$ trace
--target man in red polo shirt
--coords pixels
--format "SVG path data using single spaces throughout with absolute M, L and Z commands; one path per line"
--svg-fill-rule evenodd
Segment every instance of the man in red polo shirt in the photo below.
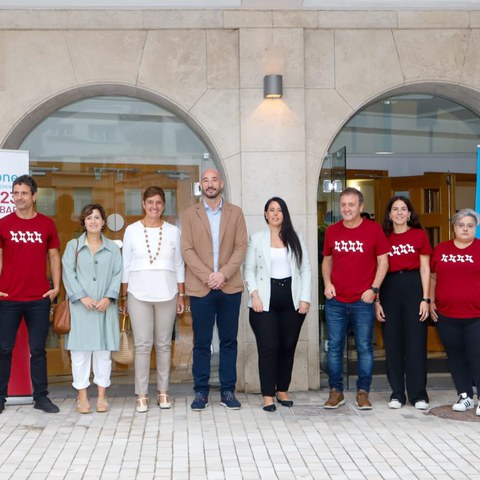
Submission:
M 364 207 L 364 198 L 361 192 L 354 188 L 347 188 L 340 195 L 340 208 L 342 220 L 327 228 L 324 241 L 322 271 L 326 299 L 325 310 L 328 333 L 328 364 L 330 395 L 323 408 L 332 409 L 337 408 L 345 403 L 343 391 L 343 354 L 347 333 L 353 330 L 358 356 L 358 373 L 356 403 L 359 409 L 364 410 L 372 409 L 372 405 L 368 396 L 372 379 L 373 365 L 373 354 L 372 337 L 374 321 L 374 301 L 388 268 L 388 253 L 390 248 L 380 225 L 375 222 L 360 217 Z

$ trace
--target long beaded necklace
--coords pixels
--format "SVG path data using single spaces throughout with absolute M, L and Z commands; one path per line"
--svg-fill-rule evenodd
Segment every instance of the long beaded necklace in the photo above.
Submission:
M 147 227 L 143 223 L 144 229 L 145 241 L 149 257 L 149 260 L 150 264 L 153 264 L 160 252 L 162 240 L 163 226 L 163 222 L 162 224 L 159 228 L 159 236 L 157 249 L 155 254 L 156 255 L 152 257 L 151 249 L 147 232 Z

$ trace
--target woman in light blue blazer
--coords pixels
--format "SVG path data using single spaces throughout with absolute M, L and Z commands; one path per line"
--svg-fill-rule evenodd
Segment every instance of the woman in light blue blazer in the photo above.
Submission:
M 288 397 L 288 389 L 290 384 L 296 346 L 304 319 L 309 310 L 311 299 L 311 270 L 307 251 L 303 241 L 294 230 L 286 203 L 280 197 L 273 197 L 265 204 L 264 213 L 269 229 L 250 236 L 244 267 L 244 276 L 249 295 L 249 320 L 255 335 L 258 349 L 260 382 L 263 399 L 263 410 L 271 412 L 275 411 L 274 396 L 282 406 L 290 407 L 294 404 Z

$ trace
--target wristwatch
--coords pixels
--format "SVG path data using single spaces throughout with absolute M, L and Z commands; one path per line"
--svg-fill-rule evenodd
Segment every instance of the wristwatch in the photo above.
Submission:
M 379 288 L 372 286 L 371 285 L 370 290 L 371 290 L 375 293 L 373 294 L 378 294 L 379 292 Z

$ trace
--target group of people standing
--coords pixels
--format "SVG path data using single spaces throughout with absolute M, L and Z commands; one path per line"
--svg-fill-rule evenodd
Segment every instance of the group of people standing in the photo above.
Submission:
M 328 362 L 330 395 L 323 407 L 334 410 L 344 404 L 342 362 L 346 336 L 353 330 L 358 356 L 358 373 L 356 403 L 360 410 L 372 409 L 369 394 L 373 370 L 372 328 L 374 315 L 381 324 L 385 348 L 387 376 L 391 389 L 388 407 L 397 410 L 408 402 L 423 411 L 430 406 L 427 390 L 427 321 L 429 317 L 435 322 L 448 359 L 448 363 L 459 398 L 452 407 L 456 412 L 474 408 L 473 387 L 480 385 L 480 354 L 477 347 L 480 336 L 480 241 L 474 237 L 480 221 L 479 215 L 473 209 L 462 209 L 452 216 L 455 238 L 439 244 L 432 250 L 428 237 L 410 200 L 404 196 L 395 196 L 389 201 L 381 226 L 361 216 L 364 205 L 363 193 L 353 188 L 348 188 L 340 194 L 341 220 L 327 229 L 324 243 L 322 269 L 326 301 L 325 309 L 328 332 Z M 480 402 L 475 413 L 480 417 Z
M 60 241 L 53 221 L 35 210 L 38 189 L 35 180 L 27 175 L 20 176 L 13 182 L 13 195 L 16 211 L 0 221 L 0 413 L 4 410 L 10 374 L 12 352 L 20 322 L 24 317 L 29 335 L 31 375 L 35 408 L 54 414 L 60 410 L 48 397 L 45 343 L 49 328 L 50 306 L 60 290 L 63 265 L 63 282 L 70 305 L 71 329 L 64 343 L 71 354 L 73 385 L 77 392 L 76 408 L 79 413 L 89 413 L 91 409 L 88 394 L 91 372 L 97 389 L 96 412 L 107 412 L 109 407 L 106 393 L 110 383 L 112 365 L 111 352 L 119 349 L 118 310 L 130 316 L 135 344 L 135 378 L 136 412 L 143 413 L 149 410 L 148 392 L 151 350 L 155 347 L 156 361 L 157 405 L 164 410 L 172 406 L 168 395 L 172 334 L 176 316 L 185 310 L 185 295 L 189 294 L 194 333 L 193 370 L 195 395 L 191 408 L 198 412 L 208 407 L 211 351 L 214 325 L 217 325 L 220 342 L 220 362 L 221 404 L 228 409 L 238 409 L 242 406 L 235 396 L 238 320 L 243 288 L 242 270 L 248 245 L 249 255 L 245 270 L 253 304 L 251 321 L 259 347 L 259 366 L 265 410 L 275 410 L 273 398 L 286 407 L 293 404 L 288 395 L 295 348 L 303 321 L 310 304 L 311 278 L 310 265 L 304 243 L 293 228 L 287 206 L 282 199 L 276 197 L 268 201 L 264 213 L 269 229 L 249 241 L 242 209 L 222 199 L 224 183 L 218 171 L 210 168 L 201 177 L 202 201 L 183 212 L 182 231 L 164 220 L 165 194 L 161 188 L 153 186 L 145 190 L 142 201 L 145 217 L 126 227 L 122 250 L 102 233 L 108 219 L 101 204 L 89 204 L 83 208 L 79 218 L 82 234 L 68 242 L 62 258 L 59 253 Z M 47 279 L 47 258 L 52 284 Z
M 58 235 L 53 221 L 36 211 L 37 184 L 28 174 L 17 178 L 12 185 L 16 211 L 0 221 L 0 414 L 5 407 L 13 347 L 22 316 L 28 328 L 34 407 L 51 414 L 60 410 L 48 397 L 45 342 L 48 333 L 50 306 L 60 290 L 61 275 L 71 307 L 71 330 L 66 339 L 66 347 L 71 353 L 73 385 L 77 392 L 76 411 L 88 414 L 91 410 L 87 392 L 92 368 L 97 389 L 96 412 L 107 412 L 109 407 L 106 392 L 111 380 L 111 352 L 119 349 L 118 310 L 130 315 L 135 342 L 135 378 L 136 412 L 149 411 L 148 393 L 151 350 L 155 347 L 156 361 L 157 405 L 164 410 L 172 407 L 168 393 L 172 334 L 176 316 L 185 310 L 185 295 L 189 295 L 194 334 L 193 373 L 195 396 L 190 408 L 200 412 L 209 405 L 211 349 L 214 327 L 216 323 L 220 342 L 220 403 L 229 410 L 242 407 L 235 395 L 238 321 L 244 282 L 248 293 L 249 320 L 257 342 L 259 375 L 264 411 L 274 412 L 277 404 L 288 408 L 294 404 L 288 395 L 299 334 L 311 304 L 312 278 L 308 254 L 303 238 L 295 231 L 287 205 L 281 197 L 273 197 L 265 203 L 264 216 L 268 228 L 249 236 L 241 209 L 222 198 L 224 183 L 218 171 L 210 168 L 201 175 L 202 200 L 182 213 L 182 231 L 164 220 L 165 194 L 158 186 L 147 187 L 142 198 L 144 217 L 126 228 L 122 250 L 102 233 L 106 223 L 106 213 L 100 204 L 85 205 L 79 218 L 83 233 L 68 243 L 60 260 Z M 480 339 L 480 242 L 474 238 L 480 218 L 471 208 L 457 212 L 453 218 L 455 238 L 432 249 L 409 198 L 395 195 L 388 204 L 382 226 L 361 216 L 365 202 L 360 191 L 349 187 L 340 194 L 341 220 L 327 229 L 323 250 L 322 273 L 325 287 L 330 395 L 323 407 L 334 410 L 345 403 L 343 383 L 343 353 L 347 334 L 353 332 L 358 353 L 357 407 L 363 411 L 373 408 L 369 398 L 373 367 L 373 329 L 375 316 L 382 324 L 386 353 L 387 375 L 392 391 L 388 406 L 399 409 L 408 401 L 421 410 L 428 408 L 426 346 L 428 316 L 437 323 L 459 398 L 452 408 L 460 412 L 474 407 L 473 386 L 480 385 L 480 360 L 477 346 Z M 46 275 L 48 261 L 52 286 Z

